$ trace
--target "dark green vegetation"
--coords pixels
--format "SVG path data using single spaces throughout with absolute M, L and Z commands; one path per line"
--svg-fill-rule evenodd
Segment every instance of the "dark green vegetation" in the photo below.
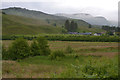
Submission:
M 120 31 L 120 27 L 111 26 L 113 27 L 107 26 L 102 26 L 102 30 L 103 29 L 107 31 L 110 31 L 113 32 L 111 31 L 118 32 Z
M 76 24 L 74 21 L 69 22 L 69 20 L 66 20 L 65 23 L 64 27 L 65 26 L 64 28 L 69 32 L 76 32 L 78 28 L 77 22 Z
M 9 8 L 7 9 L 3 9 L 3 13 L 6 13 L 2 15 L 3 21 L 2 25 L 3 23 L 2 28 L 3 35 L 24 34 L 30 35 L 35 34 L 45 33 L 52 34 L 56 34 L 60 33 L 59 34 L 67 32 L 61 27 L 64 26 L 65 22 L 68 18 L 55 16 L 48 14 L 38 11 L 29 10 L 20 8 Z M 81 32 L 85 32 L 83 31 L 90 32 L 101 32 L 105 30 L 101 30 L 103 29 L 92 27 L 94 28 L 89 28 L 90 23 L 89 25 L 87 22 L 86 22 L 82 20 L 76 20 L 74 19 L 73 21 L 76 22 L 78 25 L 78 30 L 76 31 Z M 71 21 L 73 20 L 71 19 L 69 19 Z
M 26 40 L 21 38 L 20 39 L 16 39 L 11 45 L 11 47 L 10 45 L 8 50 L 6 50 L 3 46 L 3 52 L 2 56 L 3 54 L 3 59 L 12 60 L 17 60 L 27 58 L 31 56 L 45 55 L 46 56 L 50 54 L 50 50 L 46 39 L 42 37 L 38 37 L 36 41 L 35 39 L 31 44 L 31 46 L 29 46 Z
M 107 26 L 102 26 L 102 29 L 108 32 L 105 34 L 110 35 L 114 35 L 115 32 L 116 35 L 120 35 L 120 27 L 111 26 L 113 27 Z
M 58 51 L 53 51 L 55 52 L 51 53 L 51 55 L 49 55 L 49 58 L 52 60 L 60 60 L 61 57 L 65 57 L 65 55 L 63 51 L 57 50 Z
M 119 36 L 110 36 L 106 35 L 100 36 L 84 35 L 80 35 L 70 34 L 43 34 L 39 35 L 13 35 L 9 36 L 7 35 L 3 35 L 2 40 L 15 40 L 17 38 L 23 38 L 28 40 L 32 40 L 38 37 L 38 36 L 42 36 L 46 38 L 47 40 L 54 41 L 79 41 L 94 42 L 119 42 L 120 40 Z
M 68 53 L 68 54 L 73 52 L 74 51 L 71 46 L 68 45 L 66 49 L 66 53 Z
M 12 44 L 9 48 L 8 53 L 7 51 L 7 56 L 5 56 L 3 55 L 5 54 L 1 54 L 4 56 L 3 58 L 3 59 L 5 58 L 4 57 L 10 59 L 12 60 L 23 59 L 28 57 L 30 52 L 30 50 L 26 40 L 22 39 L 17 39 L 16 41 L 12 43 Z

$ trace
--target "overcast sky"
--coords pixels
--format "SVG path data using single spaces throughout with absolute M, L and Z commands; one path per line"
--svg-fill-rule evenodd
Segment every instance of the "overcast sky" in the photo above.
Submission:
M 117 21 L 118 17 L 118 1 L 120 0 L 3 0 L 2 3 L 2 8 L 15 7 L 19 7 L 26 8 L 28 9 L 41 11 L 52 14 L 59 13 L 67 13 L 71 14 L 76 13 L 88 13 L 94 16 L 101 16 L 105 17 L 109 20 L 112 20 Z

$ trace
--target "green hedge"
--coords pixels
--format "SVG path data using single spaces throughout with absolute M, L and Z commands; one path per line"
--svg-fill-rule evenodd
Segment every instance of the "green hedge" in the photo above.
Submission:
M 90 35 L 92 36 L 88 35 L 79 35 L 65 34 L 47 34 L 43 35 L 39 35 L 39 36 L 43 36 L 44 37 L 48 40 L 53 41 L 81 41 L 96 42 L 120 42 L 120 40 L 119 36 L 94 36 Z M 13 35 L 9 36 L 7 35 L 3 35 L 2 38 L 2 40 L 15 40 L 17 38 L 23 38 L 28 40 L 32 40 L 38 37 L 38 35 Z

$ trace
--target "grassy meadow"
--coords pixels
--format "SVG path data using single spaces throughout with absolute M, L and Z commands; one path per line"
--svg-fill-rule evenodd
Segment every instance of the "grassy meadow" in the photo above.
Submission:
M 39 56 L 31 57 L 16 61 L 7 60 L 3 60 L 3 78 L 116 78 L 118 75 L 118 55 L 117 57 L 118 49 L 118 43 L 116 42 L 81 42 L 71 41 L 73 42 L 67 41 L 49 41 L 48 44 L 52 52 L 56 50 L 61 50 L 65 51 L 68 45 L 72 47 L 73 51 L 71 54 L 69 54 L 65 53 L 65 57 L 64 57 L 60 59 L 59 58 L 56 60 L 51 60 L 50 61 L 49 56 Z M 5 47 L 8 48 L 8 46 L 14 41 L 10 40 L 3 40 L 2 42 Z M 28 41 L 28 42 L 30 45 L 32 41 Z

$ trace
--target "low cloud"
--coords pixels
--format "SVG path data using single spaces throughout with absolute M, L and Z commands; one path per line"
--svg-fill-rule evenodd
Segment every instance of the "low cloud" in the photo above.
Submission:
M 94 16 L 101 16 L 105 17 L 109 20 L 112 20 L 117 21 L 118 13 L 117 9 L 115 8 L 117 7 L 113 8 L 106 8 L 107 4 L 106 6 L 104 5 L 100 5 L 102 6 L 101 8 L 98 3 L 98 7 L 97 5 L 93 5 L 92 7 L 92 1 L 91 4 L 86 3 L 87 4 L 85 5 L 82 4 L 82 2 L 75 2 L 72 4 L 73 0 L 69 1 L 69 4 L 68 1 L 69 0 L 65 1 L 61 0 L 63 1 L 54 1 L 54 0 L 50 2 L 50 1 L 45 0 L 45 3 L 44 1 L 38 2 L 3 2 L 2 4 L 2 8 L 15 7 L 20 7 L 29 9 L 34 10 L 36 10 L 51 14 L 60 13 L 67 13 L 71 14 L 76 13 L 86 13 L 90 14 Z M 86 2 L 83 2 L 84 4 L 86 4 L 84 3 Z M 112 5 L 115 6 L 115 5 L 116 4 Z M 81 5 L 78 4 L 80 3 Z M 76 1 L 78 0 L 74 0 Z M 101 2 L 100 4 L 102 4 Z M 109 7 L 109 5 L 107 6 Z

